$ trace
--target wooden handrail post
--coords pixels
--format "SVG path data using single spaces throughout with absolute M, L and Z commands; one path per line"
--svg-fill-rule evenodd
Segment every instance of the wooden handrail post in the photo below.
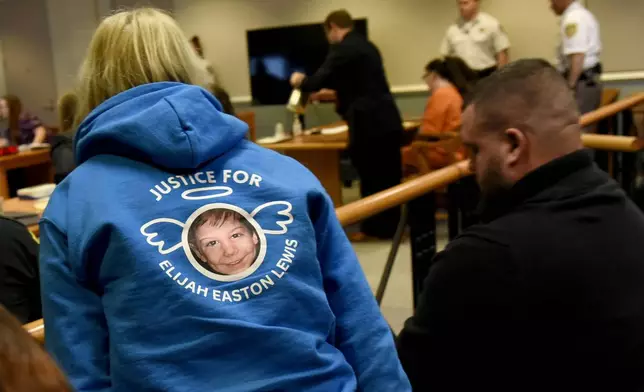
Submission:
M 44 324 L 42 319 L 40 319 L 24 325 L 25 330 L 37 341 L 42 344 L 44 344 L 45 333 L 44 328 Z

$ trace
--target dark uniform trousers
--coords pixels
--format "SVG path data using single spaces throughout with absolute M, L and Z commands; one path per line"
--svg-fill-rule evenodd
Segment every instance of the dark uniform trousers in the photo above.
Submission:
M 584 71 L 578 80 L 575 90 L 574 90 L 579 110 L 581 114 L 589 113 L 599 108 L 601 104 L 601 98 L 603 87 L 600 78 L 602 71 L 602 67 L 600 63 L 594 67 Z M 590 133 L 595 131 L 595 127 L 586 127 L 584 131 Z M 568 77 L 568 71 L 564 72 L 564 77 Z
M 602 68 L 601 64 L 597 64 L 596 66 L 583 72 L 578 80 L 574 91 L 579 111 L 582 115 L 593 111 L 599 108 L 601 104 L 601 99 L 603 87 L 601 83 L 600 78 L 602 72 Z M 584 133 L 597 133 L 597 123 L 588 125 L 583 128 Z M 596 152 L 590 148 L 588 151 L 593 158 L 596 159 Z M 563 76 L 567 78 L 569 70 L 564 72 Z
M 601 99 L 603 88 L 602 83 L 598 81 L 594 82 L 586 80 L 578 82 L 575 90 L 577 103 L 581 114 L 589 113 L 599 108 L 601 104 Z
M 394 101 L 390 95 L 386 95 L 379 100 L 368 102 L 369 107 L 362 108 L 359 104 L 347 113 L 346 118 L 349 125 L 351 138 L 349 149 L 350 158 L 360 177 L 360 191 L 363 198 L 400 184 L 402 177 L 401 153 L 400 149 L 403 131 L 402 122 Z M 382 238 L 392 238 L 400 218 L 400 207 L 395 207 L 366 219 L 361 223 L 361 231 L 367 235 Z

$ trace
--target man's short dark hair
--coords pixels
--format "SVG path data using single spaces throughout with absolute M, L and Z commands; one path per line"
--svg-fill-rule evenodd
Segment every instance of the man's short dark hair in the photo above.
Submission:
M 332 23 L 341 28 L 353 28 L 354 24 L 352 17 L 347 10 L 341 9 L 343 10 L 337 10 L 330 13 L 326 18 L 324 22 L 324 26 L 326 29 L 330 29 Z
M 511 128 L 517 128 L 527 131 L 534 130 L 548 120 L 555 119 L 562 124 L 552 126 L 563 126 L 572 124 L 579 121 L 579 113 L 575 99 L 564 77 L 551 65 L 547 61 L 540 59 L 523 59 L 509 64 L 478 83 L 467 100 L 466 107 L 474 105 L 478 127 L 485 130 L 496 130 L 501 131 Z

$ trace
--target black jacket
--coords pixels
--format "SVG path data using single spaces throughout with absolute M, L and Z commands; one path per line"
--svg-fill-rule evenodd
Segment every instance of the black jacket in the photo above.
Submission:
M 501 199 L 485 208 L 487 223 L 474 226 L 451 242 L 436 258 L 414 316 L 408 320 L 398 339 L 399 355 L 416 391 L 644 391 L 644 217 L 613 180 L 595 166 L 586 152 L 579 151 L 549 163 L 533 172 L 520 181 Z
M 381 55 L 376 46 L 356 32 L 350 32 L 340 43 L 332 45 L 325 61 L 316 73 L 305 79 L 300 87 L 303 92 L 314 92 L 326 87 L 336 90 L 338 102 L 338 112 L 349 124 L 352 143 L 367 143 L 380 136 L 390 136 L 391 132 L 402 136 L 401 118 L 391 93 L 385 73 Z
M 54 169 L 54 181 L 57 185 L 64 180 L 74 169 L 76 165 L 75 165 L 73 145 L 73 132 L 69 132 L 53 136 L 51 139 L 51 156 Z
M 0 303 L 23 323 L 29 322 L 42 318 L 39 278 L 38 260 L 39 246 L 34 238 L 25 226 L 18 222 L 6 218 L 0 217 Z

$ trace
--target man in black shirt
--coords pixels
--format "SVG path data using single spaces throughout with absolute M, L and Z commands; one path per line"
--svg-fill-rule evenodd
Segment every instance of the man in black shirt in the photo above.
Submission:
M 644 389 L 644 216 L 612 179 L 598 169 L 582 146 L 578 109 L 564 79 L 546 62 L 539 60 L 522 60 L 511 64 L 479 83 L 463 117 L 462 140 L 472 153 L 472 166 L 484 197 L 483 224 L 473 226 L 454 240 L 436 257 L 414 316 L 408 320 L 398 339 L 399 355 L 416 391 L 639 391 Z
M 42 318 L 39 279 L 38 259 L 39 247 L 35 239 L 25 226 L 18 222 L 0 216 L 0 303 L 12 313 L 22 324 Z
M 348 124 L 350 137 L 349 148 L 350 157 L 360 177 L 362 197 L 365 197 L 399 184 L 402 176 L 400 148 L 403 130 L 401 117 L 390 91 L 381 56 L 376 46 L 353 30 L 353 20 L 346 10 L 332 12 L 326 19 L 324 25 L 328 40 L 332 44 L 326 60 L 316 73 L 308 77 L 300 73 L 294 73 L 291 78 L 291 84 L 305 92 L 314 92 L 326 87 L 337 91 L 337 111 Z M 384 238 L 393 237 L 399 218 L 399 208 L 394 208 L 363 221 L 362 232 L 369 236 Z

